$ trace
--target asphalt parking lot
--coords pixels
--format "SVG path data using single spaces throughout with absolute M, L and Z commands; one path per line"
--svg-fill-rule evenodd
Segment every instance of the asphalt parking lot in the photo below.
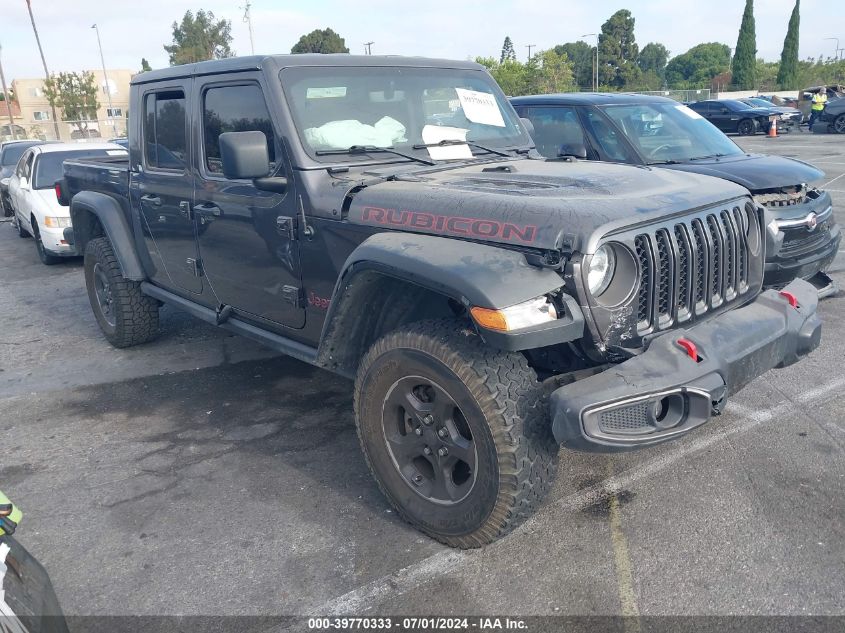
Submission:
M 844 296 L 825 299 L 819 308 L 825 323 L 822 346 L 802 364 L 765 375 L 735 397 L 724 415 L 682 440 L 657 448 L 620 456 L 591 456 L 563 450 L 559 480 L 545 507 L 515 534 L 481 550 L 456 552 L 422 536 L 395 516 L 372 481 L 359 451 L 352 418 L 351 383 L 164 308 L 162 336 L 154 343 L 128 350 L 113 350 L 101 336 L 89 308 L 79 260 L 47 268 L 38 261 L 32 240 L 19 238 L 6 222 L 0 225 L 0 487 L 25 510 L 20 539 L 48 569 L 66 614 L 519 614 L 523 615 L 696 614 L 845 615 L 845 375 L 840 354 L 845 337 Z M 736 139 L 744 148 L 810 160 L 825 170 L 840 223 L 845 192 L 845 136 L 796 134 Z M 830 272 L 841 287 L 845 287 L 842 253 Z

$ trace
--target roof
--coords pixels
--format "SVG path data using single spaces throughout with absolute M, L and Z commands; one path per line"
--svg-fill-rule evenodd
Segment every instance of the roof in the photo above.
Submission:
M 140 73 L 134 76 L 131 83 L 137 84 L 163 80 L 202 75 L 266 69 L 272 70 L 288 67 L 317 66 L 379 67 L 392 66 L 446 68 L 456 68 L 481 70 L 485 68 L 474 62 L 438 59 L 419 57 L 365 55 L 333 54 L 294 54 L 296 55 L 248 56 L 206 61 L 176 66 Z
M 678 102 L 665 97 L 628 93 L 620 93 L 575 92 L 551 94 L 523 96 L 510 98 L 513 105 L 627 105 L 647 103 L 670 103 L 677 104 Z
M 78 150 L 107 149 L 126 151 L 126 149 L 113 143 L 101 142 L 94 143 L 88 142 L 83 143 L 47 143 L 36 146 L 39 153 L 43 153 L 62 152 Z

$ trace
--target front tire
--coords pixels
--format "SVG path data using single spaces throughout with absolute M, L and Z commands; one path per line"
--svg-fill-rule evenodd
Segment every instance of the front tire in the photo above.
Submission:
M 35 222 L 34 217 L 31 221 L 33 229 L 33 236 L 37 253 L 39 258 L 42 263 L 49 266 L 57 264 L 61 261 L 61 257 L 52 254 L 44 247 L 36 221 Z
M 536 510 L 555 480 L 559 447 L 553 439 L 536 375 L 522 354 L 497 351 L 486 346 L 475 333 L 453 320 L 414 323 L 388 334 L 376 342 L 361 361 L 355 387 L 356 424 L 364 456 L 380 488 L 403 518 L 441 543 L 460 548 L 478 547 L 508 534 Z
M 741 135 L 745 136 L 749 135 L 753 135 L 755 131 L 754 121 L 750 119 L 743 119 L 737 126 L 737 132 Z
M 23 226 L 19 218 L 15 214 L 14 219 L 18 236 L 21 238 L 27 238 L 31 236 L 29 234 Z
M 87 243 L 84 256 L 84 270 L 87 292 L 92 309 L 99 325 L 107 340 L 115 347 L 123 348 L 147 342 L 157 337 L 159 322 L 159 305 L 156 300 L 143 294 L 139 283 L 124 278 L 110 242 L 107 238 L 95 238 Z
M 845 134 L 845 114 L 841 114 L 834 119 L 833 125 L 833 129 L 836 133 L 841 134 Z

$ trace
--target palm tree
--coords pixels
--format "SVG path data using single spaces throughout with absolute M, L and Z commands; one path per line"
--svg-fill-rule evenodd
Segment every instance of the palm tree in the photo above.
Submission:
M 45 74 L 45 78 L 49 80 L 49 73 L 38 33 L 31 6 L 31 0 L 26 0 L 28 10 L 39 51 L 43 67 Z M 50 103 L 55 134 L 58 141 L 60 139 L 60 135 L 55 105 L 51 102 Z

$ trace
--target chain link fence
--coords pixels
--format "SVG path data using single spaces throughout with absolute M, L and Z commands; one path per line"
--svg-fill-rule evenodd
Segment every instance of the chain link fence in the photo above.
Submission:
M 127 137 L 127 118 L 116 117 L 111 119 L 106 119 L 75 121 L 58 121 L 59 134 L 57 138 L 54 124 L 51 120 L 38 121 L 31 123 L 16 122 L 13 127 L 8 123 L 0 124 L 0 142 L 16 139 L 38 139 L 48 141 L 60 140 L 66 142 L 105 141 L 120 137 Z
M 673 90 L 651 91 L 635 91 L 634 94 L 638 94 L 667 97 L 682 103 L 689 103 L 711 99 L 711 89 L 694 89 L 692 90 Z

